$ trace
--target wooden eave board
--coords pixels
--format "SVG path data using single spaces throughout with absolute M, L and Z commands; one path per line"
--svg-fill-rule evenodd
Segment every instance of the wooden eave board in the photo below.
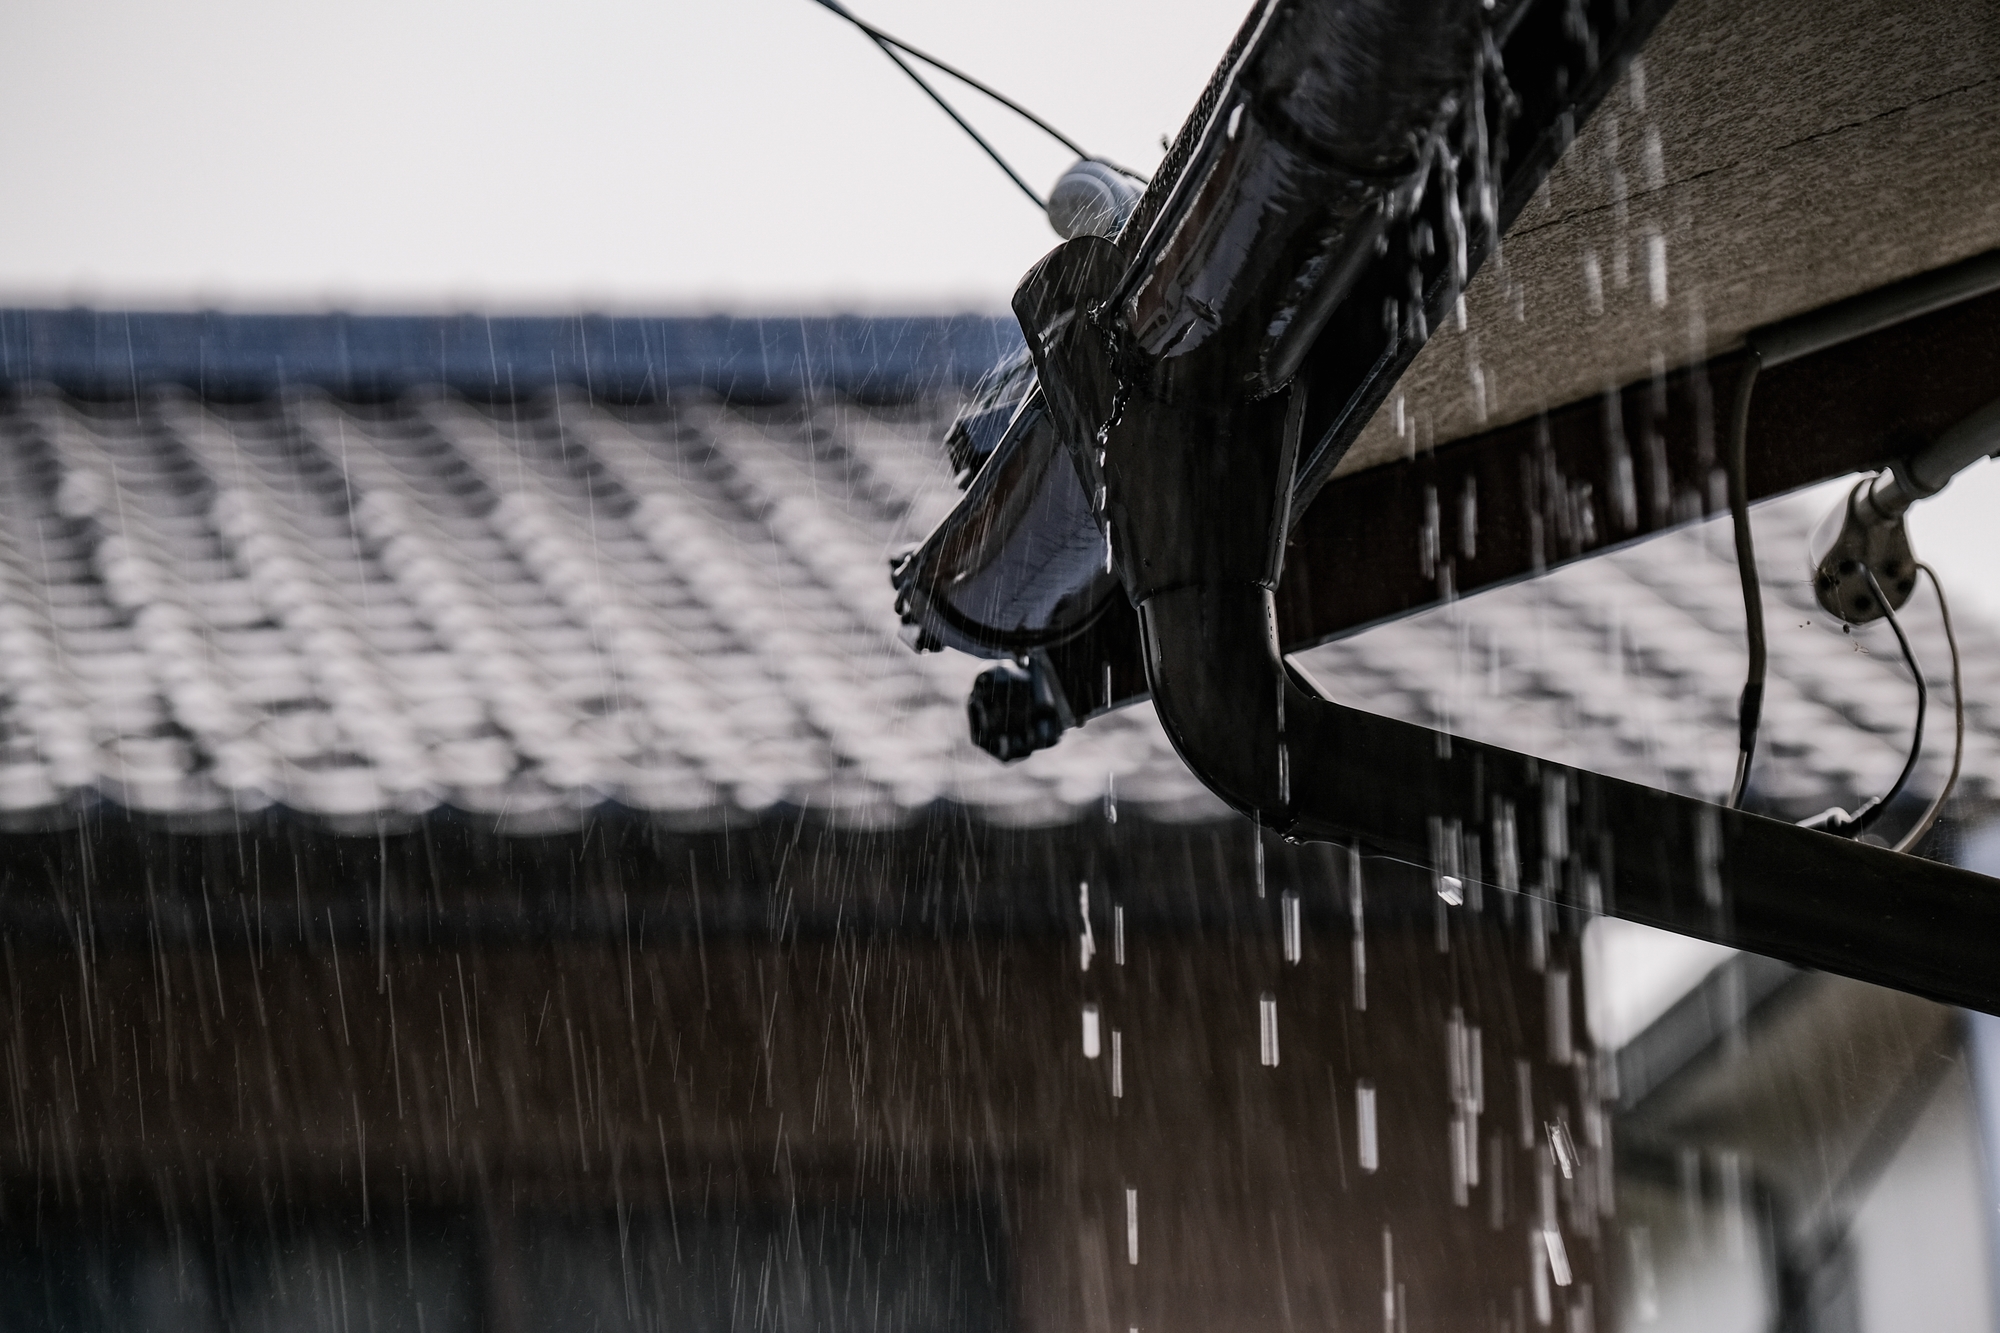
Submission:
M 1358 472 L 1728 351 L 1752 329 L 2000 247 L 2000 10 L 1987 0 L 1946 0 L 1924 5 L 1798 0 L 1679 0 L 1625 79 L 1601 107 L 1467 290 L 1465 330 L 1453 319 L 1439 329 L 1351 449 L 1336 475 Z M 1591 298 L 1588 268 L 1595 258 L 1602 311 Z

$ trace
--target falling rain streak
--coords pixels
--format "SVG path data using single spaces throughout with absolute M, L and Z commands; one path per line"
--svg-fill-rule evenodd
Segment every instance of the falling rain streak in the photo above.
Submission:
M 1258 1001 L 1260 1063 L 1266 1067 L 1276 1067 L 1279 1063 L 1279 1047 L 1277 1001 L 1273 993 L 1266 990 Z
M 1638 537 L 1718 509 L 1740 320 L 1703 249 L 1722 222 L 1691 202 L 1682 110 L 1714 91 L 1683 68 L 1624 66 L 1607 4 L 1486 20 L 1413 151 L 1419 166 L 1353 233 L 1371 287 L 1339 337 L 1370 338 L 1379 411 L 1346 453 L 1390 499 L 1348 515 L 1383 562 L 1347 589 L 1306 558 L 1330 505 L 1302 508 L 1274 625 L 1352 593 L 1436 607 L 1299 653 L 1359 715 L 1384 714 L 1446 775 L 1385 832 L 1366 810 L 1408 755 L 1308 755 L 1296 717 L 1274 751 L 1281 817 L 1240 815 L 1195 776 L 1127 585 L 1129 476 L 1006 500 L 969 548 L 1033 537 L 1033 595 L 1091 613 L 1045 644 L 1028 628 L 975 664 L 957 619 L 897 607 L 881 567 L 1037 457 L 1104 473 L 1117 440 L 1074 453 L 1053 432 L 1054 377 L 1012 319 L 337 321 L 357 347 L 238 383 L 233 317 L 205 317 L 194 372 L 148 373 L 144 319 L 0 311 L 0 839 L 13 839 L 0 926 L 0 1328 L 567 1329 L 1337 1329 L 1385 1330 L 1797 1327 L 1862 1318 L 1866 1285 L 1988 1262 L 1942 1225 L 1887 1251 L 1878 1220 L 1916 1158 L 1953 1163 L 1975 1234 L 1985 1031 L 1957 1010 L 1745 956 L 1621 1009 L 1683 946 L 1610 919 L 1663 846 L 1711 935 L 1752 902 L 1734 821 L 1778 817 L 1816 781 L 1869 782 L 1908 720 L 1859 685 L 1902 668 L 1838 635 L 1836 668 L 1777 636 L 1812 591 L 1770 580 L 1773 730 L 1754 814 L 1685 813 L 1634 834 L 1608 818 L 1605 772 L 1699 792 L 1736 726 L 1741 604 L 1712 536 Z M 1292 141 L 1226 79 L 1211 110 L 1224 138 L 1172 149 L 1159 194 L 1186 165 Z M 1560 346 L 1573 325 L 1608 345 L 1643 325 L 1617 373 L 1542 404 L 1563 358 L 1527 374 L 1518 346 Z M 1162 201 L 1101 160 L 1064 177 L 1143 222 L 1055 254 L 1137 253 Z M 1960 792 L 1938 854 L 1986 854 L 1989 772 Z M 1392 774 L 1320 825 L 1301 812 L 1332 762 Z M 1562 87 L 1516 87 L 1502 49 L 1542 24 Z M 90 330 L 90 377 L 36 361 L 58 315 Z M 1020 608 L 969 565 L 964 619 Z M 1509 163 L 1569 145 L 1537 200 Z M 1895 128 L 1879 117 L 1809 138 L 1816 154 Z M 967 726 L 1035 731 L 1003 764 Z M 1850 754 L 1817 735 L 1834 719 L 1870 718 Z M 1661 19 L 1665 55 L 1692 50 L 1683 5 Z M 1806 410 L 1775 374 L 1759 413 Z M 1503 203 L 1537 223 L 1501 253 Z M 1511 437 L 1519 451 L 1477 468 L 1460 460 Z M 1993 744 L 1971 708 L 1968 772 Z M 1778 502 L 1756 522 L 1804 542 Z M 1065 602 L 1071 571 L 1107 600 Z

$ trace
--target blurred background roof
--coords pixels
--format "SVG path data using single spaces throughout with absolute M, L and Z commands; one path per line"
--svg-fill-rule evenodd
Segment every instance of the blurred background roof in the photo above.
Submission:
M 994 320 L 650 321 L 104 316 L 10 313 L 0 390 L 0 807 L 18 823 L 41 823 L 98 802 L 211 827 L 263 809 L 289 810 L 341 828 L 453 809 L 525 833 L 573 826 L 593 811 L 626 808 L 690 829 L 789 811 L 875 828 L 948 804 L 1000 826 L 1061 825 L 1114 812 L 1168 823 L 1225 815 L 1176 758 L 1147 705 L 1102 718 L 1020 764 L 1003 767 L 968 743 L 963 703 L 977 662 L 955 654 L 913 654 L 899 641 L 886 572 L 889 554 L 928 530 L 956 499 L 940 440 L 968 376 L 1011 336 Z M 1741 611 L 1728 542 L 1702 529 L 1667 537 L 1317 649 L 1301 659 L 1335 698 L 1600 771 L 1707 796 L 1727 784 L 1741 671 Z M 1852 639 L 1816 624 L 1802 576 L 1805 529 L 1837 496 L 1824 489 L 1762 510 L 1774 675 L 1760 797 L 1794 818 L 1886 788 L 1906 746 L 1914 692 L 1884 631 Z M 2000 778 L 2000 641 L 1962 610 L 1971 712 L 1966 792 L 1991 797 Z M 1942 706 L 1947 662 L 1931 598 L 1921 594 L 1908 618 Z M 1950 722 L 1939 705 L 1913 801 L 1940 781 Z

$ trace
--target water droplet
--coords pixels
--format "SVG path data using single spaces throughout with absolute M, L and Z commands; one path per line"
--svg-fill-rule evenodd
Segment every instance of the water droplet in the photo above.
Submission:
M 1367 966 L 1364 921 L 1364 885 L 1361 855 L 1357 844 L 1348 848 L 1348 872 L 1349 900 L 1352 930 L 1351 949 L 1351 968 L 1353 979 L 1353 1007 L 1359 1013 L 1367 1010 Z
M 1496 795 L 1493 799 L 1492 830 L 1494 849 L 1494 871 L 1500 888 L 1510 895 L 1518 893 L 1520 888 L 1520 862 L 1517 826 L 1513 802 Z
M 1383 1308 L 1385 1333 L 1395 1333 L 1397 1325 L 1398 1302 L 1397 1298 L 1398 1286 L 1395 1277 L 1393 1238 L 1391 1230 L 1385 1226 L 1383 1230 L 1383 1259 L 1384 1267 Z
M 1742 1155 L 1734 1150 L 1723 1150 L 1717 1154 L 1717 1170 L 1722 1202 L 1725 1252 L 1730 1259 L 1740 1261 L 1746 1257 L 1748 1248 L 1748 1232 L 1743 1183 Z
M 1516 1058 L 1515 1067 L 1520 1136 L 1520 1146 L 1525 1150 L 1532 1150 L 1536 1142 L 1536 1121 L 1534 1106 L 1531 1067 L 1529 1061 L 1523 1058 Z
M 1101 1053 L 1100 1014 L 1099 1007 L 1092 1002 L 1082 1006 L 1082 1043 L 1084 1056 L 1088 1059 L 1098 1059 Z
M 1567 1287 L 1571 1284 L 1573 1277 L 1565 1245 L 1559 1229 L 1554 1227 L 1544 1229 L 1542 1235 L 1552 1278 L 1558 1287 Z
M 1722 905 L 1722 882 L 1720 870 L 1721 852 L 1720 811 L 1713 805 L 1704 805 L 1698 811 L 1695 823 L 1695 851 L 1700 888 L 1704 902 L 1712 909 L 1719 910 Z
M 1657 232 L 1651 232 L 1645 236 L 1645 247 L 1647 259 L 1649 296 L 1652 305 L 1657 309 L 1664 309 L 1668 302 L 1668 289 L 1665 238 Z
M 1288 890 L 1281 895 L 1281 903 L 1284 955 L 1287 963 L 1298 964 L 1302 956 L 1302 934 L 1300 912 L 1300 899 L 1296 892 Z
M 1476 556 L 1478 524 L 1477 485 L 1475 476 L 1466 476 L 1461 489 L 1459 512 L 1459 545 L 1461 555 L 1469 561 Z
M 1360 1170 L 1372 1173 L 1379 1169 L 1379 1149 L 1376 1089 L 1371 1079 L 1363 1079 L 1356 1082 L 1357 1157 Z
M 1627 1231 L 1627 1238 L 1631 1272 L 1633 1276 L 1633 1302 L 1635 1315 L 1639 1323 L 1657 1322 L 1660 1314 L 1658 1284 L 1651 1243 L 1650 1228 L 1636 1224 Z
M 1096 950 L 1090 912 L 1090 893 L 1088 881 L 1081 881 L 1079 885 L 1079 906 L 1081 926 L 1079 940 L 1080 966 L 1082 971 L 1088 971 Z
M 1122 1032 L 1114 1027 L 1112 1031 L 1111 1094 L 1114 1098 L 1123 1098 L 1122 1058 Z
M 1434 579 L 1441 554 L 1440 510 L 1435 486 L 1427 485 L 1424 492 L 1424 517 L 1419 532 L 1419 566 L 1424 579 Z
M 1549 1060 L 1560 1066 L 1568 1066 L 1572 1062 L 1574 1050 L 1569 971 L 1564 968 L 1552 968 L 1545 973 L 1545 1008 Z
M 1260 1063 L 1266 1067 L 1276 1067 L 1279 1063 L 1279 1055 L 1276 999 L 1272 992 L 1264 991 L 1259 1000 Z
M 1578 1163 L 1576 1150 L 1567 1123 L 1560 1118 L 1545 1123 L 1545 1130 L 1553 1159 L 1564 1180 L 1575 1179 Z
M 1138 1189 L 1129 1187 L 1125 1189 L 1127 1248 L 1128 1264 L 1135 1266 L 1139 1263 L 1138 1196 Z

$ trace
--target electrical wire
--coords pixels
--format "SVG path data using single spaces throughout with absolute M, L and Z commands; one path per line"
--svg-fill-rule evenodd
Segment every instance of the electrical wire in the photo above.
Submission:
M 1959 651 L 1944 589 L 1933 568 L 1921 561 L 1916 565 L 1928 576 L 1937 595 L 1951 661 L 1955 733 L 1953 757 L 1948 777 L 1917 823 L 1893 848 L 1899 852 L 1910 852 L 1930 829 L 1955 788 L 1961 771 L 1964 743 L 1964 704 Z
M 1034 191 L 995 148 L 971 126 L 949 102 L 902 57 L 903 53 L 961 82 L 1029 122 L 1082 159 L 1093 160 L 1146 184 L 1146 176 L 1091 154 L 1032 111 L 987 84 L 858 17 L 837 0 L 815 0 L 820 5 L 853 25 L 867 36 L 951 118 L 1037 207 L 1046 211 L 1046 201 Z
M 1917 711 L 1911 746 L 1903 768 L 1888 791 L 1865 804 L 1841 827 L 1832 831 L 1854 836 L 1866 831 L 1904 790 L 1920 758 L 1926 717 L 1928 692 L 1924 675 L 1894 608 L 1880 586 L 1872 569 L 1864 565 L 1863 572 L 1883 610 L 1913 677 L 1917 693 Z
M 1727 483 L 1737 563 L 1744 601 L 1748 658 L 1745 684 L 1739 699 L 1739 755 L 1727 806 L 1740 809 L 1747 786 L 1760 723 L 1767 668 L 1767 648 L 1760 586 L 1749 514 L 1746 464 L 1748 415 L 1753 389 L 1762 366 L 1762 357 L 1754 346 L 1747 350 L 1744 369 L 1736 384 L 1729 427 Z

